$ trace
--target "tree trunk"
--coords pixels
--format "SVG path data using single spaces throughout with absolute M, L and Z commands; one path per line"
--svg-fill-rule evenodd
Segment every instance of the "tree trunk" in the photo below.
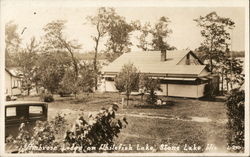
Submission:
M 94 82 L 95 90 L 97 90 L 97 58 L 98 48 L 100 36 L 99 38 L 99 35 L 97 39 L 96 37 L 96 42 L 95 51 L 93 65 L 94 63 L 94 69 L 95 75 Z
M 127 94 L 127 107 L 129 104 L 129 94 Z
M 224 95 L 224 84 L 223 86 L 224 82 L 224 78 L 223 69 L 222 72 L 221 77 L 222 81 L 221 90 L 222 95 Z
M 213 46 L 213 37 L 211 40 L 211 45 L 209 54 L 209 58 L 210 62 L 211 71 L 213 74 L 213 65 L 212 60 Z
M 211 51 L 209 55 L 210 64 L 210 68 L 212 73 L 213 73 L 213 67 L 212 58 Z
M 231 91 L 233 89 L 233 85 L 231 80 L 230 85 Z
M 228 82 L 229 84 L 228 79 L 228 75 L 226 73 L 226 82 L 227 91 L 228 93 L 229 89 Z
M 35 82 L 36 93 L 38 94 L 39 93 L 38 88 L 38 84 L 39 83 Z

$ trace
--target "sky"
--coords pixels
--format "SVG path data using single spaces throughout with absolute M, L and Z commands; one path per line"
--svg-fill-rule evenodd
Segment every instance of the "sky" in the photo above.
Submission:
M 200 29 L 193 19 L 197 18 L 200 16 L 204 16 L 213 11 L 216 11 L 219 16 L 231 18 L 235 23 L 235 27 L 231 33 L 232 35 L 232 49 L 238 51 L 245 49 L 245 9 L 242 7 L 233 7 L 229 6 L 223 7 L 203 7 L 205 6 L 197 7 L 185 7 L 181 6 L 179 7 L 159 5 L 155 6 L 154 5 L 142 6 L 134 5 L 136 6 L 118 6 L 120 5 L 114 7 L 118 14 L 125 17 L 127 22 L 134 20 L 140 20 L 142 23 L 147 22 L 154 24 L 161 16 L 165 16 L 169 18 L 171 22 L 169 27 L 173 32 L 166 41 L 172 46 L 174 46 L 178 49 L 189 49 L 193 50 L 198 47 L 203 39 L 200 34 Z M 24 27 L 28 27 L 21 36 L 23 44 L 26 44 L 34 35 L 38 40 L 44 33 L 42 29 L 46 24 L 54 20 L 67 20 L 65 31 L 66 38 L 78 40 L 78 41 L 82 46 L 81 52 L 93 51 L 94 43 L 91 36 L 96 34 L 95 28 L 86 20 L 86 17 L 95 15 L 99 6 L 91 5 L 93 6 L 87 6 L 81 3 L 80 5 L 64 5 L 61 3 L 57 3 L 57 5 L 53 5 L 53 2 L 41 3 L 34 3 L 37 1 L 31 0 L 25 2 L 27 3 L 20 3 L 23 1 L 9 1 L 5 0 L 2 4 L 2 22 L 5 23 L 9 21 L 12 21 L 18 25 L 18 33 L 21 33 Z M 133 44 L 132 51 L 136 51 L 139 50 L 136 45 L 138 42 L 135 37 L 137 34 L 131 34 L 131 40 Z M 100 49 L 104 49 L 103 45 L 105 41 L 103 41 L 101 45 Z

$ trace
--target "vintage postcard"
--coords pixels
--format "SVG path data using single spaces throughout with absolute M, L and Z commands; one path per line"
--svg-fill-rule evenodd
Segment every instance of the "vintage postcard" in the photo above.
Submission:
M 0 138 L 1 156 L 121 156 L 249 156 L 249 2 L 245 0 L 192 0 L 188 1 L 168 0 L 149 1 L 137 0 L 133 1 L 117 0 L 98 1 L 76 0 L 58 0 L 54 1 L 44 0 L 22 0 L 18 1 L 10 0 L 1 0 L 1 80 L 1 134 Z

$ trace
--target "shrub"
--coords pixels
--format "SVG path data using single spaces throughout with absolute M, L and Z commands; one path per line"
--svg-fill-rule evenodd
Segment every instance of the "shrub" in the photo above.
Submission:
M 157 96 L 155 92 L 152 90 L 150 90 L 150 92 L 146 99 L 146 102 L 149 104 L 155 104 L 157 100 Z
M 121 92 L 125 92 L 127 99 L 127 105 L 128 107 L 129 99 L 130 95 L 132 91 L 137 90 L 138 90 L 139 80 L 139 74 L 138 69 L 131 63 L 127 63 L 129 64 L 124 64 L 121 71 L 115 79 L 115 85 L 117 89 Z
M 213 85 L 210 83 L 209 83 L 205 85 L 204 90 L 204 95 L 207 99 L 212 100 L 214 100 L 216 95 L 215 94 L 215 89 L 214 85 Z
M 106 150 L 99 149 L 103 145 L 110 147 L 114 144 L 114 138 L 119 136 L 118 135 L 118 134 L 122 128 L 126 126 L 127 122 L 125 117 L 121 120 L 115 118 L 115 111 L 117 111 L 118 107 L 117 105 L 114 105 L 108 109 L 103 108 L 95 115 L 89 115 L 89 119 L 87 123 L 82 116 L 78 118 L 73 126 L 72 130 L 68 130 L 66 133 L 64 140 L 65 147 L 70 147 L 70 148 L 74 147 L 74 150 L 65 150 L 62 152 L 81 152 L 79 153 L 86 152 L 102 152 Z M 88 149 L 90 148 L 94 148 L 94 150 L 92 149 Z
M 43 101 L 46 102 L 53 102 L 54 100 L 53 95 L 49 94 L 45 95 L 44 94 Z
M 244 119 L 245 113 L 245 94 L 244 90 L 236 89 L 234 89 L 230 91 L 230 95 L 227 98 L 226 104 L 227 108 L 228 123 L 227 124 L 228 131 L 227 135 L 228 147 L 231 151 L 242 152 L 244 151 L 244 127 L 245 123 Z
M 152 78 L 147 76 L 142 76 L 140 80 L 141 87 L 144 87 L 146 90 L 147 92 L 148 90 L 149 94 L 147 97 L 146 102 L 150 104 L 155 104 L 157 100 L 157 96 L 155 92 L 157 90 L 163 91 L 162 90 L 160 87 L 160 81 L 157 79 Z

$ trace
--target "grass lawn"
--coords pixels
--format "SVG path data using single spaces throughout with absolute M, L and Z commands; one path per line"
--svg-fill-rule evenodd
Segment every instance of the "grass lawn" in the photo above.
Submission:
M 108 107 L 115 102 L 119 103 L 120 108 L 118 111 L 118 116 L 123 115 L 127 118 L 129 124 L 124 128 L 115 142 L 117 144 L 132 144 L 134 149 L 128 152 L 205 152 L 226 152 L 226 135 L 225 137 L 226 129 L 225 127 L 226 123 L 226 110 L 224 102 L 218 102 L 204 101 L 196 99 L 172 98 L 163 98 L 169 101 L 173 101 L 175 105 L 160 109 L 142 108 L 136 108 L 134 105 L 142 104 L 139 96 L 132 96 L 128 106 L 121 107 L 121 99 L 126 96 L 116 93 L 95 93 L 88 96 L 80 96 L 77 101 L 72 97 L 63 97 L 55 96 L 55 101 L 49 104 L 49 118 L 54 116 L 58 112 L 64 113 L 69 123 L 73 121 L 81 112 L 86 112 L 97 111 L 104 107 Z M 166 149 L 162 149 L 161 144 L 164 144 L 168 146 L 180 146 L 180 150 L 178 151 Z M 189 120 L 193 117 L 207 118 L 211 121 L 208 122 L 200 122 Z M 143 147 L 147 145 L 147 144 L 155 149 L 149 151 L 145 150 L 137 150 L 137 144 Z M 209 151 L 205 149 L 208 143 L 216 146 L 216 150 Z M 194 145 L 203 147 L 199 150 L 186 150 L 186 146 L 193 147 Z M 39 100 L 39 97 L 26 97 L 19 100 Z M 174 117 L 173 119 L 167 119 L 157 118 L 157 116 Z M 153 115 L 156 117 L 142 116 L 139 115 Z M 175 119 L 177 117 L 180 119 Z M 129 116 L 134 115 L 136 116 Z

